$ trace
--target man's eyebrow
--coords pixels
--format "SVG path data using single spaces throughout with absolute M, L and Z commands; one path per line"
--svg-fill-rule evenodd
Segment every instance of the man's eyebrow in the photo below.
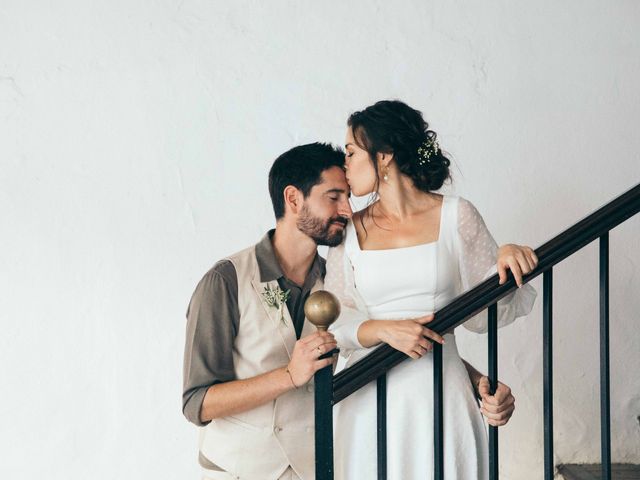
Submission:
M 330 189 L 326 191 L 325 190 L 325 194 L 334 193 L 346 193 L 346 190 L 344 189 L 336 188 L 332 188 L 334 189 Z

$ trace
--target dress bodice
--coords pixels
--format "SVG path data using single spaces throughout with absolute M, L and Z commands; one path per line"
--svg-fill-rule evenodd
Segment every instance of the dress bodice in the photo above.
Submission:
M 439 238 L 435 241 L 408 247 L 374 250 L 362 250 L 358 242 L 355 226 L 350 222 L 347 228 L 345 248 L 353 266 L 355 285 L 366 305 L 367 310 L 371 319 L 399 319 L 414 318 L 432 313 L 446 304 L 458 294 L 460 281 L 457 265 L 457 257 L 453 254 L 451 234 L 455 227 L 456 197 L 444 196 L 441 208 Z

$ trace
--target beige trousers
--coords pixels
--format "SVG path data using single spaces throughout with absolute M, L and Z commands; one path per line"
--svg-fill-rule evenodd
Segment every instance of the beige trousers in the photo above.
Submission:
M 201 480 L 235 480 L 239 478 L 226 472 L 216 471 L 212 470 L 202 469 L 203 475 Z M 302 480 L 295 473 L 290 466 L 279 478 L 273 480 Z

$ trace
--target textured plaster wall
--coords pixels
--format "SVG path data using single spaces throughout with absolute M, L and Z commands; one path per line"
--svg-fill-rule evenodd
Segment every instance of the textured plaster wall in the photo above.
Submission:
M 475 202 L 498 241 L 540 244 L 640 180 L 638 118 L 640 111 L 640 5 L 631 1 L 397 1 L 51 1 L 0 1 L 0 459 L 0 479 L 156 479 L 197 478 L 196 431 L 180 413 L 181 371 L 185 308 L 197 280 L 217 259 L 257 240 L 272 223 L 265 178 L 272 159 L 290 146 L 319 139 L 342 144 L 346 117 L 351 111 L 382 98 L 401 98 L 423 111 L 454 160 L 454 191 Z M 555 421 L 557 462 L 598 462 L 599 454 L 597 299 L 597 247 L 592 245 L 555 269 Z M 612 459 L 640 463 L 640 340 L 638 316 L 640 309 L 640 217 L 611 233 Z M 542 471 L 541 305 L 539 301 L 529 317 L 500 331 L 500 374 L 517 396 L 517 414 L 500 435 L 502 479 L 537 479 Z M 485 337 L 460 332 L 463 355 L 485 367 Z

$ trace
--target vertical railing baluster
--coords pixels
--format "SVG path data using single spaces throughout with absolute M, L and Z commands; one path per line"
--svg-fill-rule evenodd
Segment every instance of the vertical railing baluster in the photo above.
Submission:
M 442 352 L 442 345 L 434 341 L 433 346 L 433 375 L 434 385 L 433 392 L 434 424 L 434 480 L 443 480 L 444 476 L 443 427 L 443 375 Z
M 552 324 L 553 312 L 552 308 L 553 302 L 553 285 L 552 268 L 543 273 L 543 398 L 544 432 L 544 480 L 553 480 L 555 467 L 554 466 L 553 423 L 553 345 Z
M 315 454 L 316 480 L 333 480 L 334 476 L 333 449 L 333 367 L 330 365 L 314 373 L 315 423 Z M 333 354 L 333 352 L 329 352 L 319 358 L 327 358 Z
M 491 394 L 493 395 L 497 389 L 498 375 L 498 364 L 497 319 L 497 302 L 488 307 L 488 372 Z M 489 429 L 489 478 L 492 480 L 497 480 L 499 475 L 498 468 L 499 464 L 498 459 L 498 427 L 490 426 Z
M 611 461 L 610 446 L 611 442 L 610 421 L 610 377 L 609 354 L 609 236 L 608 232 L 600 237 L 599 247 L 600 270 L 599 274 L 600 286 L 600 359 L 601 433 L 601 457 L 602 471 L 601 478 L 604 480 L 611 480 Z
M 386 373 L 377 378 L 377 476 L 378 480 L 387 480 L 387 423 L 387 390 Z

